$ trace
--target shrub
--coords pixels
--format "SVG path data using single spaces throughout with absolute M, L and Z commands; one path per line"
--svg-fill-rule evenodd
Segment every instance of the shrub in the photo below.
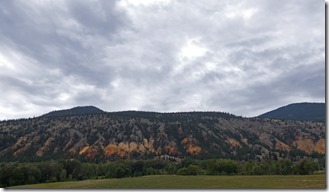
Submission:
M 180 175 L 202 175 L 204 174 L 202 170 L 201 170 L 199 166 L 194 165 L 190 165 L 186 168 L 182 168 L 177 171 L 177 174 Z

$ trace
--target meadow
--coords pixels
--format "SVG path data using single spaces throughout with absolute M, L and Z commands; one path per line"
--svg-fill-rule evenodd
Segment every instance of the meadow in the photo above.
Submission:
M 326 175 L 288 175 L 284 176 L 280 175 L 245 176 L 188 176 L 166 175 L 154 175 L 152 176 L 135 177 L 116 179 L 107 179 L 89 180 L 70 182 L 63 182 L 47 183 L 27 185 L 8 187 L 11 188 L 35 188 L 44 188 L 51 189 L 49 188 L 72 189 L 84 188 L 103 189 L 177 189 L 232 189 L 302 189 L 300 188 L 309 189 L 326 189 Z

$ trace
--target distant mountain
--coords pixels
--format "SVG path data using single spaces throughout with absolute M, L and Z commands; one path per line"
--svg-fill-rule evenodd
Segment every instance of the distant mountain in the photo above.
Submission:
M 325 103 L 308 103 L 304 102 L 306 103 L 298 103 L 290 104 L 288 105 L 263 114 L 257 117 L 274 119 L 291 120 L 310 121 L 314 121 L 325 122 L 325 113 L 326 115 Z
M 77 115 L 94 114 L 104 113 L 104 111 L 96 107 L 92 106 L 80 106 L 69 109 L 61 110 L 59 110 L 50 112 L 46 114 L 42 115 L 42 117 L 55 117 L 66 116 Z

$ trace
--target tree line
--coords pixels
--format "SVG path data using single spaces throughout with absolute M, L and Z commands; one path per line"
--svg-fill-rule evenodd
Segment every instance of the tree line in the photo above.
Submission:
M 310 158 L 305 158 L 297 162 L 293 162 L 287 159 L 281 159 L 277 161 L 271 160 L 262 162 L 250 161 L 241 162 L 224 159 L 218 159 L 198 160 L 187 158 L 179 163 L 161 159 L 143 160 L 121 160 L 116 162 L 98 163 L 82 163 L 77 160 L 68 160 L 52 161 L 28 163 L 0 163 L 0 187 L 5 187 L 19 185 L 42 183 L 64 181 L 75 181 L 89 179 L 119 178 L 128 177 L 132 177 L 148 175 L 287 175 L 302 174 L 300 175 L 312 174 L 319 169 L 324 170 L 324 167 Z

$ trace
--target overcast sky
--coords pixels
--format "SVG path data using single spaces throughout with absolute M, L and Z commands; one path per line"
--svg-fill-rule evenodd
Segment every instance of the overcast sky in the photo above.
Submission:
M 102 0 L 9 0 L 0 2 L 0 119 L 7 119 L 38 116 L 50 111 L 88 105 L 93 105 L 107 111 L 137 110 L 165 112 L 188 111 L 221 111 L 249 117 L 259 115 L 270 110 L 295 102 L 325 102 L 325 5 L 323 0 L 221 0 L 122 0 L 118 1 Z

